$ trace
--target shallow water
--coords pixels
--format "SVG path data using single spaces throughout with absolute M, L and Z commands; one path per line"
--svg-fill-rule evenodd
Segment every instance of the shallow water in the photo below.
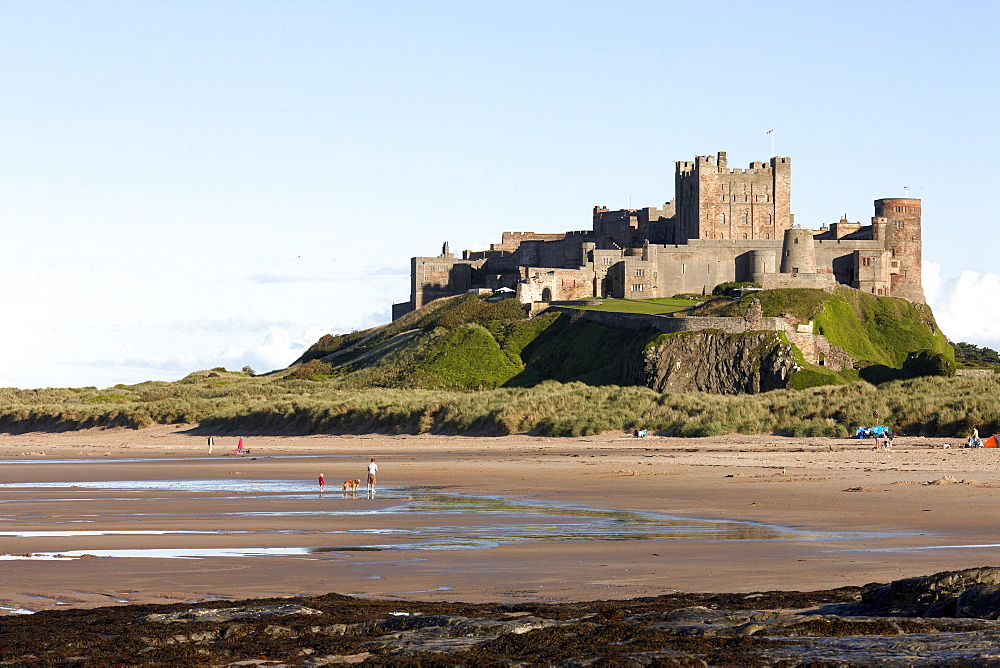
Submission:
M 5 560 L 47 560 L 91 557 L 152 558 L 259 557 L 330 558 L 338 554 L 411 550 L 476 550 L 517 543 L 542 542 L 685 540 L 807 540 L 830 541 L 870 537 L 876 534 L 853 532 L 813 532 L 743 521 L 702 520 L 657 513 L 625 511 L 402 488 L 384 487 L 374 499 L 389 502 L 378 507 L 358 506 L 356 502 L 368 498 L 366 494 L 317 493 L 314 485 L 300 480 L 264 479 L 198 479 L 190 480 L 122 480 L 0 484 L 0 494 L 6 491 L 58 492 L 72 489 L 74 501 L 99 500 L 131 501 L 156 499 L 155 492 L 169 492 L 187 499 L 220 498 L 256 499 L 253 510 L 176 514 L 178 525 L 195 517 L 327 517 L 341 515 L 379 515 L 378 527 L 348 530 L 281 529 L 190 531 L 181 528 L 160 531 L 114 530 L 2 531 L 0 536 L 8 537 Z M 377 537 L 384 540 L 359 546 L 337 547 L 192 547 L 108 549 L 85 549 L 19 554 L 16 545 L 19 538 L 57 537 L 82 538 L 111 535 L 215 534 L 270 535 L 279 534 L 333 534 Z M 329 507 L 318 510 L 260 510 L 271 499 L 319 499 L 329 502 Z M 118 519 L 127 524 L 155 514 L 136 512 L 102 513 L 102 520 Z M 418 528 L 411 528 L 411 519 L 395 527 L 391 518 L 415 515 L 424 517 Z M 87 523 L 96 515 L 79 514 L 59 522 Z M 115 491 L 113 499 L 97 494 L 88 498 L 87 491 L 104 492 Z M 7 514 L 2 519 L 24 521 L 34 518 Z M 456 525 L 450 518 L 474 519 L 471 524 Z M 45 500 L 66 502 L 66 498 L 53 497 Z M 170 513 L 155 513 L 158 518 L 171 517 Z M 238 496 L 218 496 L 219 492 Z

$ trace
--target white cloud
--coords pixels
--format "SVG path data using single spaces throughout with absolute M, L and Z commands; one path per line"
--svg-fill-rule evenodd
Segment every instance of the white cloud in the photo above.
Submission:
M 994 272 L 980 273 L 969 270 L 962 271 L 959 277 L 942 277 L 940 264 L 932 262 L 923 262 L 923 282 L 925 295 L 939 325 L 951 341 L 962 341 L 997 349 L 1000 345 L 1000 275 Z

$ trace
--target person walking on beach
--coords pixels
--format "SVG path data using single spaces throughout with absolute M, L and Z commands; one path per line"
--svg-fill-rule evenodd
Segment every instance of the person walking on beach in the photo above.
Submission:
M 375 490 L 376 479 L 376 475 L 378 467 L 373 457 L 368 465 L 367 488 L 369 492 L 373 494 Z
M 212 455 L 212 452 L 214 444 L 214 438 L 210 435 L 207 440 L 208 444 L 208 454 Z
M 325 479 L 324 474 L 320 473 L 318 477 L 318 483 L 320 491 L 321 495 L 322 494 L 325 488 Z
M 233 453 L 240 455 L 243 454 L 244 446 L 244 438 L 240 437 L 236 448 Z

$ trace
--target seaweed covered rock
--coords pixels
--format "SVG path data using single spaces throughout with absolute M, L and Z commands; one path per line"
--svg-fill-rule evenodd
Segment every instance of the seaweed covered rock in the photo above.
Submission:
M 971 569 L 943 572 L 924 577 L 907 578 L 884 585 L 869 585 L 863 592 L 859 613 L 867 615 L 914 617 L 971 617 L 995 619 L 1000 615 L 1000 567 L 982 567 Z

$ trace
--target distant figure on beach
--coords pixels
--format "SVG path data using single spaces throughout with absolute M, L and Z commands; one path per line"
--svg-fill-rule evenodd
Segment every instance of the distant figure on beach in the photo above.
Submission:
M 235 454 L 243 454 L 244 448 L 244 438 L 240 437 L 236 448 L 234 451 Z
M 367 487 L 368 491 L 373 493 L 375 490 L 377 467 L 378 468 L 373 457 L 368 465 Z
M 978 428 L 974 427 L 968 439 L 967 443 L 967 447 L 972 448 L 978 448 L 983 446 L 982 442 L 979 436 Z
M 210 435 L 207 440 L 208 444 L 208 452 L 211 456 L 213 448 L 214 444 L 214 438 Z
M 324 491 L 325 487 L 325 479 L 324 474 L 320 473 L 318 477 L 318 483 L 320 490 L 321 494 Z
M 875 422 L 877 424 L 880 419 L 880 414 L 878 410 L 873 410 L 873 411 L 872 415 Z

